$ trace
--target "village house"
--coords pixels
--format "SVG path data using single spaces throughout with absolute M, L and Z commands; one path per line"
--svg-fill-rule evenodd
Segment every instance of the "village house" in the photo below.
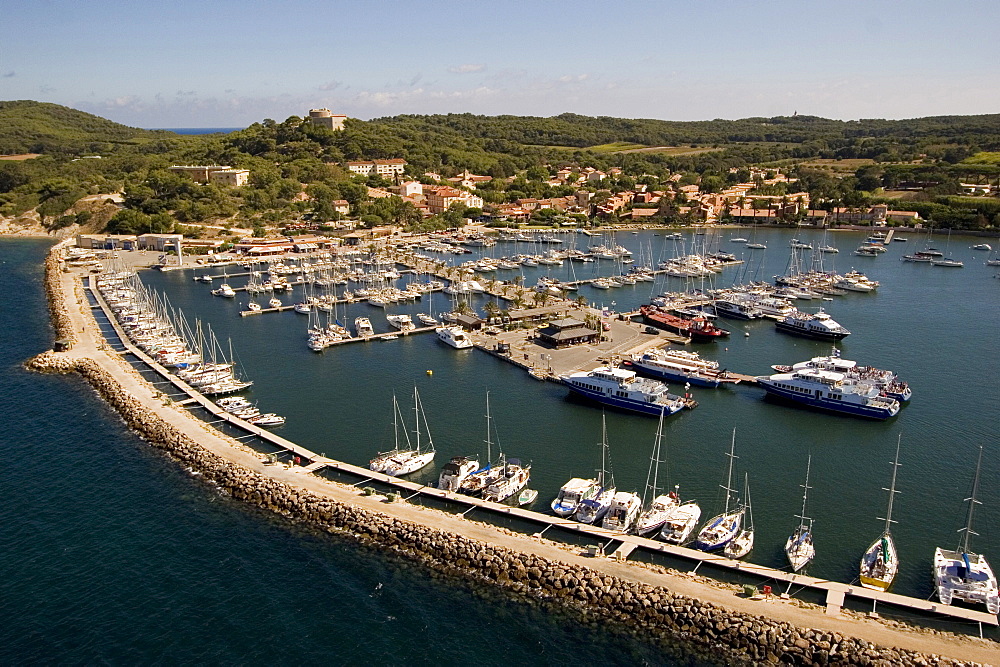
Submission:
M 352 161 L 346 163 L 347 168 L 352 172 L 356 174 L 367 176 L 374 174 L 384 177 L 403 173 L 407 164 L 406 160 L 399 158 L 365 161 Z
M 492 177 L 488 176 L 471 174 L 467 169 L 464 172 L 454 177 L 447 179 L 447 181 L 459 186 L 469 188 L 476 188 L 477 185 L 491 181 L 492 181 Z
M 235 169 L 231 166 L 221 165 L 173 165 L 167 169 L 173 173 L 178 174 L 198 183 L 206 183 L 210 182 L 233 186 L 242 186 L 248 182 L 250 171 L 245 169 Z
M 461 203 L 467 207 L 482 208 L 483 204 L 482 198 L 471 193 L 446 186 L 424 186 L 424 192 L 428 208 L 432 214 L 443 213 L 456 203 Z

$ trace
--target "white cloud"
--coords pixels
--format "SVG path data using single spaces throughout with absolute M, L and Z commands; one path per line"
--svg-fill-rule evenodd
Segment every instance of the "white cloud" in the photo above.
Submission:
M 481 72 L 486 70 L 486 64 L 463 64 L 457 66 L 449 67 L 448 72 L 459 74 L 463 74 Z

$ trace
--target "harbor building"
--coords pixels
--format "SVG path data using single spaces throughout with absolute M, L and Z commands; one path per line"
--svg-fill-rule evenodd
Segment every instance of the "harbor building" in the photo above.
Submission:
M 553 347 L 559 348 L 577 344 L 598 342 L 601 333 L 590 328 L 582 321 L 570 317 L 551 321 L 545 328 L 538 330 L 537 335 L 540 341 Z
M 325 127 L 333 131 L 340 131 L 344 129 L 344 124 L 347 117 L 341 114 L 333 114 L 328 108 L 321 108 L 319 109 L 311 109 L 306 120 L 314 125 Z

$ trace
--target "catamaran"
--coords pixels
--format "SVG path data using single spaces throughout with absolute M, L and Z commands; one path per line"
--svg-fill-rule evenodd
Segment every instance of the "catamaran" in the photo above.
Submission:
M 972 523 L 974 508 L 979 503 L 977 499 L 983 447 L 981 445 L 971 495 L 966 501 L 969 505 L 965 527 L 961 531 L 963 535 L 959 548 L 953 551 L 940 548 L 935 549 L 934 564 L 935 588 L 939 599 L 944 604 L 952 605 L 953 599 L 971 603 L 984 603 L 990 613 L 995 615 L 1000 613 L 1000 599 L 997 578 L 984 555 L 972 553 L 969 549 L 969 537 L 976 534 L 972 529 Z

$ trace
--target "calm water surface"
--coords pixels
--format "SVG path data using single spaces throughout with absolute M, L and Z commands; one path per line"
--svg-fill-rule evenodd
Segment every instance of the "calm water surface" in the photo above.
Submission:
M 9 537 L 3 598 L 11 621 L 0 625 L 0 656 L 118 661 L 175 656 L 191 659 L 365 659 L 411 663 L 488 660 L 496 640 L 514 660 L 563 662 L 584 654 L 605 663 L 668 662 L 655 648 L 607 632 L 579 629 L 510 602 L 480 599 L 364 549 L 294 530 L 215 495 L 134 438 L 79 379 L 28 376 L 18 364 L 51 344 L 39 267 L 46 243 L 4 240 L 0 278 L 10 294 L 1 350 L 7 462 L 0 472 L 9 499 L 0 512 Z M 951 254 L 967 263 L 960 270 L 897 261 L 913 244 L 896 243 L 879 258 L 854 257 L 860 235 L 839 232 L 826 239 L 840 247 L 836 269 L 858 268 L 883 284 L 877 294 L 851 294 L 822 305 L 854 333 L 841 344 L 845 358 L 896 370 L 914 389 L 914 398 L 893 421 L 875 423 L 772 404 L 754 387 L 694 390 L 700 407 L 667 420 L 668 479 L 711 514 L 721 510 L 726 450 L 735 427 L 739 474 L 749 473 L 758 543 L 749 560 L 784 568 L 783 542 L 796 524 L 807 453 L 814 457 L 808 514 L 815 518 L 817 555 L 809 574 L 852 582 L 860 554 L 880 530 L 896 438 L 903 435 L 894 528 L 902 563 L 895 591 L 924 598 L 931 594 L 929 568 L 934 546 L 955 547 L 979 445 L 986 446 L 974 549 L 1000 559 L 1000 473 L 997 394 L 1000 282 L 967 237 L 952 237 Z M 222 339 L 230 338 L 261 407 L 289 418 L 278 433 L 309 448 L 359 465 L 392 443 L 392 393 L 406 406 L 415 385 L 419 387 L 441 464 L 455 454 L 484 454 L 486 392 L 503 452 L 531 460 L 541 508 L 570 476 L 588 476 L 599 464 L 601 410 L 570 400 L 558 385 L 533 381 L 519 369 L 476 351 L 454 351 L 429 335 L 338 347 L 317 355 L 305 347 L 306 317 L 289 312 L 242 319 L 236 314 L 247 298 L 217 299 L 186 271 L 142 274 L 190 318 L 207 320 Z M 726 342 L 697 348 L 733 371 L 763 375 L 773 363 L 793 363 L 829 351 L 826 344 L 776 334 L 772 322 L 727 322 L 734 335 Z M 611 462 L 618 488 L 643 490 L 656 423 L 644 416 L 607 412 Z M 743 268 L 729 268 L 714 284 L 781 274 L 788 262 L 789 232 L 758 233 L 769 246 Z M 684 289 L 682 280 L 610 290 L 580 289 L 589 301 L 622 311 L 647 301 L 651 290 Z M 674 242 L 644 232 L 617 236 L 643 264 L 672 255 Z M 563 278 L 613 274 L 621 268 L 607 263 L 553 267 L 552 275 Z M 377 330 L 388 330 L 382 310 L 358 304 L 340 317 L 370 316 Z M 443 311 L 451 307 L 444 294 L 391 312 Z M 513 254 L 514 244 L 498 244 L 489 255 Z M 349 637 L 360 630 L 368 637 L 364 651 Z M 546 271 L 541 267 L 524 275 L 528 286 Z M 436 479 L 436 467 L 417 474 L 421 482 Z M 721 247 L 751 256 L 724 236 Z

